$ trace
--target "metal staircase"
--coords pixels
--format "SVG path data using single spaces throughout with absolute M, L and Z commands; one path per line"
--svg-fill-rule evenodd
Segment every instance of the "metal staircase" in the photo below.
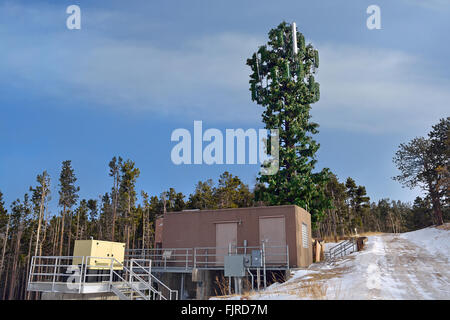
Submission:
M 126 286 L 122 285 L 115 284 L 111 285 L 111 292 L 112 292 L 121 300 L 150 300 L 147 296 L 143 295 L 139 289 L 133 287 L 132 285 L 128 284 Z
M 118 278 L 120 282 L 110 282 L 110 290 L 119 297 L 120 300 L 152 300 L 152 293 L 157 292 L 149 283 L 145 281 L 140 277 L 136 275 L 132 271 L 116 260 L 123 268 L 123 271 L 126 277 L 122 277 L 116 270 L 112 270 L 112 275 Z
M 178 291 L 172 290 L 168 287 L 151 273 L 151 260 L 139 259 L 131 259 L 129 262 L 129 266 L 127 267 L 116 260 L 116 262 L 122 266 L 124 277 L 114 270 L 112 270 L 112 274 L 120 280 L 120 282 L 112 283 L 110 288 L 112 292 L 118 296 L 120 300 L 170 300 L 178 298 Z M 156 284 L 168 293 L 164 294 L 160 291 L 156 290 L 153 284 Z
M 325 260 L 330 261 L 334 261 L 339 257 L 350 254 L 356 251 L 357 251 L 356 239 L 355 238 L 351 238 L 349 239 L 341 242 L 335 246 L 334 246 L 328 250 L 325 254 Z
M 129 269 L 130 273 L 131 285 L 139 283 L 141 288 L 144 287 L 148 293 L 148 297 L 153 297 L 154 300 L 169 300 L 178 299 L 178 291 L 171 289 L 160 280 L 151 273 L 151 260 L 141 259 L 131 259 Z M 156 290 L 155 287 L 156 285 L 160 291 Z

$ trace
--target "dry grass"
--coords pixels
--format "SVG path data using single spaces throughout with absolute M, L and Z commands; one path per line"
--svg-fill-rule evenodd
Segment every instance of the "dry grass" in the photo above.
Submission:
M 300 281 L 295 285 L 291 284 L 282 290 L 272 290 L 269 292 L 262 292 L 248 291 L 239 296 L 240 300 L 248 300 L 257 299 L 268 295 L 269 297 L 273 295 L 287 295 L 301 299 L 311 299 L 315 300 L 334 299 L 344 299 L 342 293 L 340 282 L 329 282 L 325 281 L 331 276 L 317 276 L 316 279 L 311 279 Z M 237 297 L 237 294 L 226 295 L 221 296 L 220 298 L 228 298 Z M 316 280 L 321 279 L 323 280 Z
M 318 281 L 311 279 L 303 280 L 294 287 L 290 286 L 281 290 L 274 290 L 267 293 L 250 292 L 240 297 L 242 299 L 248 300 L 254 298 L 258 299 L 262 296 L 263 298 L 266 294 L 270 295 L 287 295 L 301 299 L 311 299 L 315 300 L 334 299 L 342 299 L 342 292 L 340 283 L 331 283 L 324 281 Z
M 240 299 L 243 300 L 249 300 L 252 295 L 254 295 L 254 292 L 250 291 L 246 292 L 245 292 L 241 295 Z
M 361 232 L 363 233 L 359 233 L 356 235 L 354 234 L 341 236 L 337 236 L 336 238 L 333 236 L 326 236 L 319 240 L 323 240 L 326 243 L 332 243 L 339 242 L 343 240 L 347 240 L 350 238 L 355 237 L 372 236 L 376 236 L 384 234 L 383 232 Z
M 340 237 L 335 238 L 332 236 L 327 236 L 321 239 L 322 240 L 326 243 L 329 242 L 336 242 L 340 241 Z
M 307 280 L 302 283 L 302 285 L 296 294 L 301 298 L 323 299 L 326 297 L 326 296 L 328 288 L 327 284 L 321 281 L 317 281 Z
M 317 300 L 328 299 L 342 299 L 342 293 L 341 286 L 340 282 L 332 284 L 320 281 L 316 281 L 310 280 L 305 282 L 300 290 L 297 295 L 300 298 L 308 298 Z
M 437 229 L 446 230 L 446 231 L 450 230 L 450 223 L 443 223 L 445 224 L 436 227 Z
M 220 278 L 217 275 L 215 278 L 215 282 L 218 288 L 218 292 L 216 288 L 215 291 L 214 289 L 216 296 L 228 296 L 229 294 L 229 288 L 228 279 L 222 275 Z
M 313 299 L 317 300 L 326 299 L 344 299 L 342 295 L 346 294 L 341 290 L 341 282 L 339 279 L 342 275 L 348 271 L 348 267 L 337 267 L 326 271 L 322 270 L 316 273 L 309 273 L 307 279 L 301 278 L 292 280 L 281 288 L 272 290 L 266 294 L 275 295 L 288 295 L 302 299 Z M 246 295 L 244 299 L 250 299 L 253 297 L 264 296 L 266 293 L 251 292 Z
M 234 286 L 231 287 L 232 293 L 230 296 L 229 291 L 229 279 L 223 276 L 223 275 L 219 278 L 220 277 L 216 276 L 214 281 L 218 288 L 214 290 L 216 295 L 216 296 L 227 297 L 231 297 L 239 295 L 235 293 L 233 293 L 234 290 Z M 241 299 L 249 299 L 249 298 L 254 292 L 249 289 L 246 290 L 245 288 L 251 288 L 251 281 L 245 278 L 244 280 L 243 278 L 243 288 L 241 296 Z
M 359 236 L 375 236 L 382 235 L 385 233 L 381 232 L 363 232 L 365 233 L 360 233 Z

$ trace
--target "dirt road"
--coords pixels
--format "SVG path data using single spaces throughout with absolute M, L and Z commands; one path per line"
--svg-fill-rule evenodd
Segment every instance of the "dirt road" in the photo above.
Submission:
M 294 271 L 292 279 L 282 284 L 276 284 L 259 293 L 252 294 L 244 298 L 255 299 L 443 299 L 450 300 L 450 274 L 449 255 L 447 251 L 443 253 L 430 252 L 424 247 L 414 243 L 401 235 L 391 234 L 383 234 L 369 237 L 368 241 L 364 250 L 339 259 L 333 263 L 324 263 L 314 264 L 306 270 Z M 436 239 L 436 244 L 446 239 Z
M 352 273 L 365 267 L 367 267 L 366 277 L 365 275 L 367 292 L 364 299 L 450 299 L 450 267 L 448 263 L 448 257 L 444 257 L 432 254 L 425 249 L 405 239 L 398 235 L 388 234 L 369 238 L 369 244 L 367 250 L 356 254 L 356 259 L 359 266 L 348 271 Z M 360 287 L 357 291 L 361 293 L 364 288 Z

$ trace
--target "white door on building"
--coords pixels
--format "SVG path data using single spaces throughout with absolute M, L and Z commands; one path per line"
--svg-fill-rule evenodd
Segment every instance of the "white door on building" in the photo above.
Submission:
M 216 224 L 216 261 L 219 262 L 218 265 L 223 264 L 224 260 L 223 256 L 228 254 L 228 249 L 230 242 L 233 246 L 237 246 L 237 223 L 233 222 L 234 223 L 220 223 Z
M 286 253 L 286 246 L 285 223 L 285 217 L 267 217 L 269 218 L 260 217 L 259 222 L 259 227 L 260 243 L 264 241 L 266 249 L 265 248 L 266 258 L 266 263 L 279 264 L 285 264 L 287 256 Z

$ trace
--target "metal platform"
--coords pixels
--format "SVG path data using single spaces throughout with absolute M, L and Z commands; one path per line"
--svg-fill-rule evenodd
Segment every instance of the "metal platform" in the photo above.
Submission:
M 36 256 L 32 258 L 27 288 L 28 291 L 59 293 L 88 294 L 93 293 L 113 293 L 123 300 L 132 300 L 136 299 L 145 300 L 169 300 L 178 299 L 178 291 L 172 290 L 168 287 L 152 274 L 151 267 L 152 261 L 144 259 L 131 259 L 122 263 L 113 258 L 98 257 L 60 256 Z M 98 268 L 98 264 L 90 265 L 88 261 L 95 261 L 95 259 L 109 260 L 109 264 Z M 74 264 L 73 261 L 81 261 L 81 264 Z
M 164 300 L 178 299 L 178 291 L 171 289 L 157 278 L 166 273 L 191 274 L 197 270 L 216 270 L 225 272 L 224 262 L 227 256 L 242 255 L 250 258 L 256 252 L 260 258 L 260 264 L 256 266 L 252 264 L 245 266 L 246 276 L 258 279 L 258 290 L 260 277 L 263 277 L 263 285 L 266 286 L 266 271 L 289 270 L 289 253 L 288 246 L 267 246 L 263 244 L 259 247 L 239 247 L 231 245 L 227 248 L 207 247 L 185 248 L 156 248 L 127 250 L 123 263 L 111 257 L 73 256 L 37 256 L 32 258 L 27 290 L 43 292 L 83 294 L 98 293 L 113 293 L 121 299 Z M 103 262 L 99 268 L 98 259 Z
M 80 287 L 74 288 L 70 288 L 67 282 L 54 282 L 56 283 L 41 281 L 30 282 L 27 289 L 30 291 L 51 292 L 56 293 L 75 293 L 80 294 L 101 293 L 105 293 L 110 292 L 110 286 L 109 282 L 87 283 L 83 283 Z

